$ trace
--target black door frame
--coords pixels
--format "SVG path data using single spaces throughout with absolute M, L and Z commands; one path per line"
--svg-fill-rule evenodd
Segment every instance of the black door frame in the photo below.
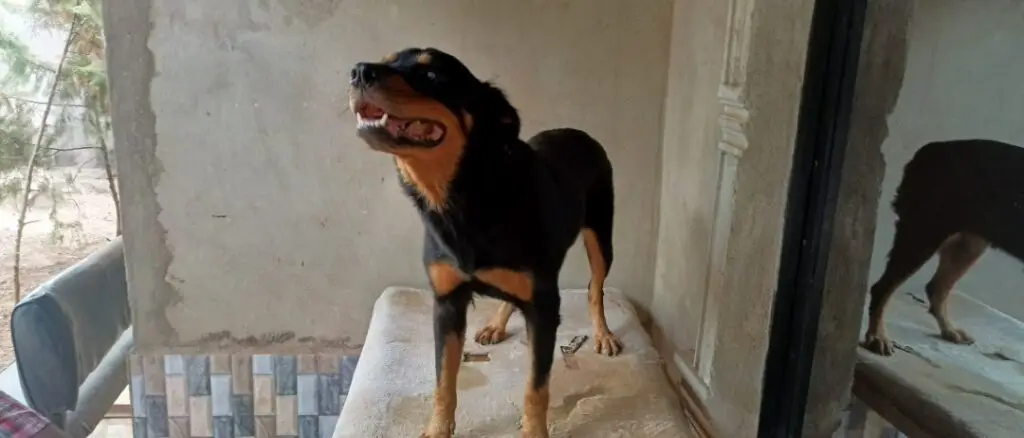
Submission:
M 765 366 L 758 438 L 801 437 L 811 373 L 841 171 L 847 138 L 867 0 L 817 0 L 814 5 L 786 213 L 778 284 L 774 301 L 769 346 Z

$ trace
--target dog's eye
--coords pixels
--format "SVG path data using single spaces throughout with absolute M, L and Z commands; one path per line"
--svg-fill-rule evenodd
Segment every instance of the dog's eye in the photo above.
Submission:
M 426 73 L 426 77 L 430 80 L 432 81 L 436 80 L 437 77 L 435 72 L 431 71 L 427 71 Z

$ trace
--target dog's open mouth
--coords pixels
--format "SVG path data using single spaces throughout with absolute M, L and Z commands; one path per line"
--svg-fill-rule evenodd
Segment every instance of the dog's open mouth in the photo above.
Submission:
M 358 131 L 362 134 L 367 134 L 379 137 L 383 136 L 391 143 L 398 145 L 411 145 L 431 147 L 440 144 L 444 138 L 446 131 L 443 125 L 432 120 L 419 118 L 413 119 L 404 119 L 388 113 L 381 108 L 367 101 L 362 101 L 357 104 L 356 113 Z

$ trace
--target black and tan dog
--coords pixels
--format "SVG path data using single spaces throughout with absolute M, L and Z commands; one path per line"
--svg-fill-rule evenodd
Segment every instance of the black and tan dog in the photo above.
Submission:
M 486 344 L 502 341 L 510 314 L 518 307 L 526 321 L 532 364 L 524 401 L 523 436 L 547 437 L 548 382 L 560 319 L 559 274 L 567 252 L 582 233 L 592 274 L 588 293 L 597 352 L 615 356 L 623 347 L 607 327 L 603 306 L 603 284 L 612 262 L 612 234 L 614 202 L 611 165 L 602 146 L 584 132 L 571 129 L 545 130 L 524 143 L 519 137 L 520 118 L 501 90 L 475 77 L 457 58 L 436 49 L 408 48 L 376 62 L 358 63 L 351 72 L 350 105 L 358 120 L 358 134 L 372 149 L 393 155 L 401 185 L 419 211 L 425 230 L 423 261 L 435 295 L 434 320 L 436 383 L 433 414 L 422 437 L 447 437 L 453 435 L 456 403 L 456 382 L 464 343 L 467 307 L 475 293 L 504 301 L 488 325 L 476 333 L 476 341 Z
M 917 151 L 906 166 L 892 206 L 898 218 L 893 243 L 884 272 L 872 287 L 869 308 L 869 323 L 864 342 L 865 348 L 882 355 L 894 354 L 893 343 L 886 335 L 883 318 L 886 303 L 898 287 L 938 251 L 940 265 L 926 287 L 930 312 L 937 321 L 943 339 L 960 344 L 974 343 L 970 336 L 951 322 L 947 312 L 947 301 L 956 282 L 962 277 L 991 245 L 1024 262 L 1024 148 L 996 141 L 975 139 L 929 143 Z

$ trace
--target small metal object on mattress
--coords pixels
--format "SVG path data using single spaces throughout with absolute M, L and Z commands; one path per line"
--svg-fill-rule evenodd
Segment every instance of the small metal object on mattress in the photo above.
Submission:
M 573 337 L 567 345 L 560 346 L 560 349 L 563 355 L 563 359 L 567 369 L 577 369 L 579 368 L 574 356 L 575 354 L 582 346 L 589 337 L 585 335 L 578 335 Z
M 463 355 L 462 362 L 486 362 L 490 361 L 489 353 L 480 353 L 464 352 Z

